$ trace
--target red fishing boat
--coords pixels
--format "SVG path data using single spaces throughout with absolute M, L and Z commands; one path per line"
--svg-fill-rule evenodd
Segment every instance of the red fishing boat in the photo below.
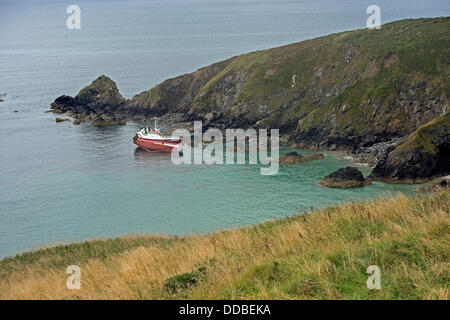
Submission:
M 147 128 L 144 128 L 137 132 L 132 141 L 138 146 L 149 151 L 157 151 L 170 152 L 174 150 L 180 150 L 181 146 L 181 139 L 177 139 L 169 137 L 163 137 L 160 132 L 160 130 L 156 128 L 156 120 L 155 123 L 155 129 L 151 130 Z

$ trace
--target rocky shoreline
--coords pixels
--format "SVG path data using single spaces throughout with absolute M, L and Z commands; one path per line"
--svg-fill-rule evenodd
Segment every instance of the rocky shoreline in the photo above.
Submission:
M 128 121 L 145 121 L 156 116 L 169 125 L 169 130 L 181 127 L 190 129 L 194 120 L 201 120 L 204 128 L 279 128 L 281 138 L 280 143 L 307 150 L 344 152 L 355 161 L 363 162 L 374 168 L 371 179 L 391 183 L 421 183 L 435 177 L 450 174 L 450 142 L 449 135 L 450 123 L 448 101 L 447 69 L 440 71 L 424 62 L 432 60 L 433 65 L 446 65 L 449 58 L 450 36 L 450 17 L 431 19 L 404 20 L 384 25 L 375 38 L 370 30 L 359 30 L 341 33 L 267 50 L 241 55 L 166 81 L 129 99 L 123 98 L 113 80 L 103 75 L 82 90 L 74 97 L 64 95 L 57 98 L 51 105 L 53 112 L 66 114 L 75 118 L 77 123 L 88 121 L 97 126 L 122 124 Z M 301 75 L 300 80 L 294 84 L 290 81 L 293 73 Z M 413 49 L 404 50 L 404 45 L 409 41 L 413 41 Z M 428 37 L 413 37 L 418 31 Z

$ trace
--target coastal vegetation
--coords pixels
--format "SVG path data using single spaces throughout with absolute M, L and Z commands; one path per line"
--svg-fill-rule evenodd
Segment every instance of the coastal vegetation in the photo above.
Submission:
M 439 176 L 449 172 L 450 168 L 450 112 L 444 115 L 439 117 L 420 127 L 401 143 L 389 154 L 385 160 L 379 162 L 371 174 L 371 178 L 387 182 L 418 183 L 426 181 L 431 177 Z
M 24 253 L 0 261 L 0 299 L 241 299 L 450 299 L 450 188 L 438 188 L 436 192 L 408 197 L 401 195 L 358 203 L 349 203 L 251 226 L 200 235 L 182 237 L 164 236 L 128 236 L 115 239 L 95 240 L 52 247 Z M 68 265 L 78 265 L 81 270 L 81 290 L 68 290 L 66 286 Z M 381 290 L 369 290 L 365 282 L 369 276 L 366 272 L 369 265 L 377 265 L 381 270 Z

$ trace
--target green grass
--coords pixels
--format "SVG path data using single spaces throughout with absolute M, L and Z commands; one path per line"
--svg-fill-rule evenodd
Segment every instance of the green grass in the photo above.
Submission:
M 7 258 L 0 260 L 0 279 L 7 278 L 9 274 L 22 270 L 27 266 L 32 265 L 46 270 L 51 269 L 58 269 L 68 265 L 84 263 L 92 259 L 104 259 L 112 255 L 119 254 L 138 247 L 149 247 L 157 245 L 161 247 L 170 246 L 173 242 L 175 238 L 167 237 L 145 236 L 132 236 L 120 238 L 95 240 L 50 247 L 34 251 L 26 252 Z
M 330 115 L 336 114 L 337 128 L 353 128 L 355 133 L 362 135 L 382 126 L 386 131 L 410 133 L 416 129 L 416 122 L 412 120 L 399 105 L 397 100 L 400 92 L 409 96 L 410 86 L 415 83 L 425 83 L 425 88 L 417 90 L 413 99 L 419 100 L 432 95 L 436 97 L 448 93 L 449 61 L 450 17 L 445 18 L 404 20 L 383 25 L 381 30 L 360 30 L 344 32 L 281 47 L 244 54 L 235 58 L 201 88 L 191 107 L 192 114 L 204 114 L 208 112 L 222 112 L 229 118 L 246 118 L 249 113 L 255 119 L 262 118 L 282 128 L 303 119 L 300 132 L 328 123 Z M 235 90 L 232 105 L 223 109 L 226 93 L 223 88 L 224 83 L 228 83 L 228 87 L 233 86 Z M 369 77 L 362 77 L 367 67 L 371 62 L 376 71 Z M 344 113 L 336 112 L 345 104 L 350 106 L 350 112 Z M 296 87 L 292 88 L 291 79 L 294 74 L 298 75 Z M 348 62 L 345 58 L 352 49 L 357 51 Z M 391 55 L 396 55 L 397 59 L 389 65 L 386 62 Z M 267 107 L 267 111 L 260 114 L 258 110 L 262 104 Z M 239 83 L 237 74 L 245 74 L 245 80 Z M 367 121 L 374 111 L 377 116 Z M 317 71 L 323 69 L 323 75 L 319 77 Z M 338 88 L 344 88 L 337 90 L 337 95 L 330 94 Z M 380 106 L 376 111 L 375 104 Z
M 419 128 L 411 135 L 400 145 L 398 147 L 395 151 L 401 152 L 419 149 L 427 153 L 435 154 L 437 151 L 434 145 L 433 140 L 437 132 L 445 130 L 447 133 L 450 129 L 450 113 L 448 113 L 431 121 L 425 125 Z
M 351 203 L 316 211 L 306 215 L 297 215 L 248 227 L 201 235 L 195 235 L 179 238 L 140 236 L 71 244 L 43 249 L 0 261 L 0 298 L 39 299 L 290 299 L 449 299 L 450 292 L 450 189 L 443 189 L 424 196 L 407 197 L 403 196 L 360 203 Z M 67 277 L 65 270 L 69 264 L 79 265 L 82 271 L 82 289 L 76 292 L 67 290 L 65 284 Z M 369 290 L 365 284 L 369 276 L 366 272 L 369 265 L 378 265 L 381 271 L 381 290 Z

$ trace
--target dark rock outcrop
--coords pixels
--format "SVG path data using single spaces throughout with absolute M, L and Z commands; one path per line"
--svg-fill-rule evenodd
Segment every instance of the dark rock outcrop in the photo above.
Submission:
M 353 167 L 348 167 L 344 168 L 341 168 L 322 179 L 319 183 L 324 186 L 334 188 L 347 188 L 360 187 L 371 183 L 371 179 L 365 179 L 363 175 L 357 168 Z
M 77 113 L 82 113 L 85 110 L 91 111 L 96 114 L 111 113 L 118 108 L 124 103 L 124 99 L 119 92 L 116 83 L 106 76 L 102 75 L 94 81 L 88 86 L 82 89 L 75 97 L 74 102 L 76 106 L 82 106 L 81 109 L 86 108 Z
M 51 109 L 52 109 L 54 113 L 62 112 L 73 111 L 73 107 L 75 106 L 75 100 L 72 96 L 63 95 L 59 97 L 55 99 L 55 100 L 51 105 Z
M 54 113 L 69 113 L 76 117 L 82 117 L 92 119 L 96 123 L 100 125 L 105 124 L 117 124 L 117 122 L 123 122 L 125 117 L 121 115 L 119 109 L 125 105 L 126 101 L 121 95 L 114 81 L 103 75 L 84 88 L 74 97 L 64 95 L 57 98 L 51 105 Z

